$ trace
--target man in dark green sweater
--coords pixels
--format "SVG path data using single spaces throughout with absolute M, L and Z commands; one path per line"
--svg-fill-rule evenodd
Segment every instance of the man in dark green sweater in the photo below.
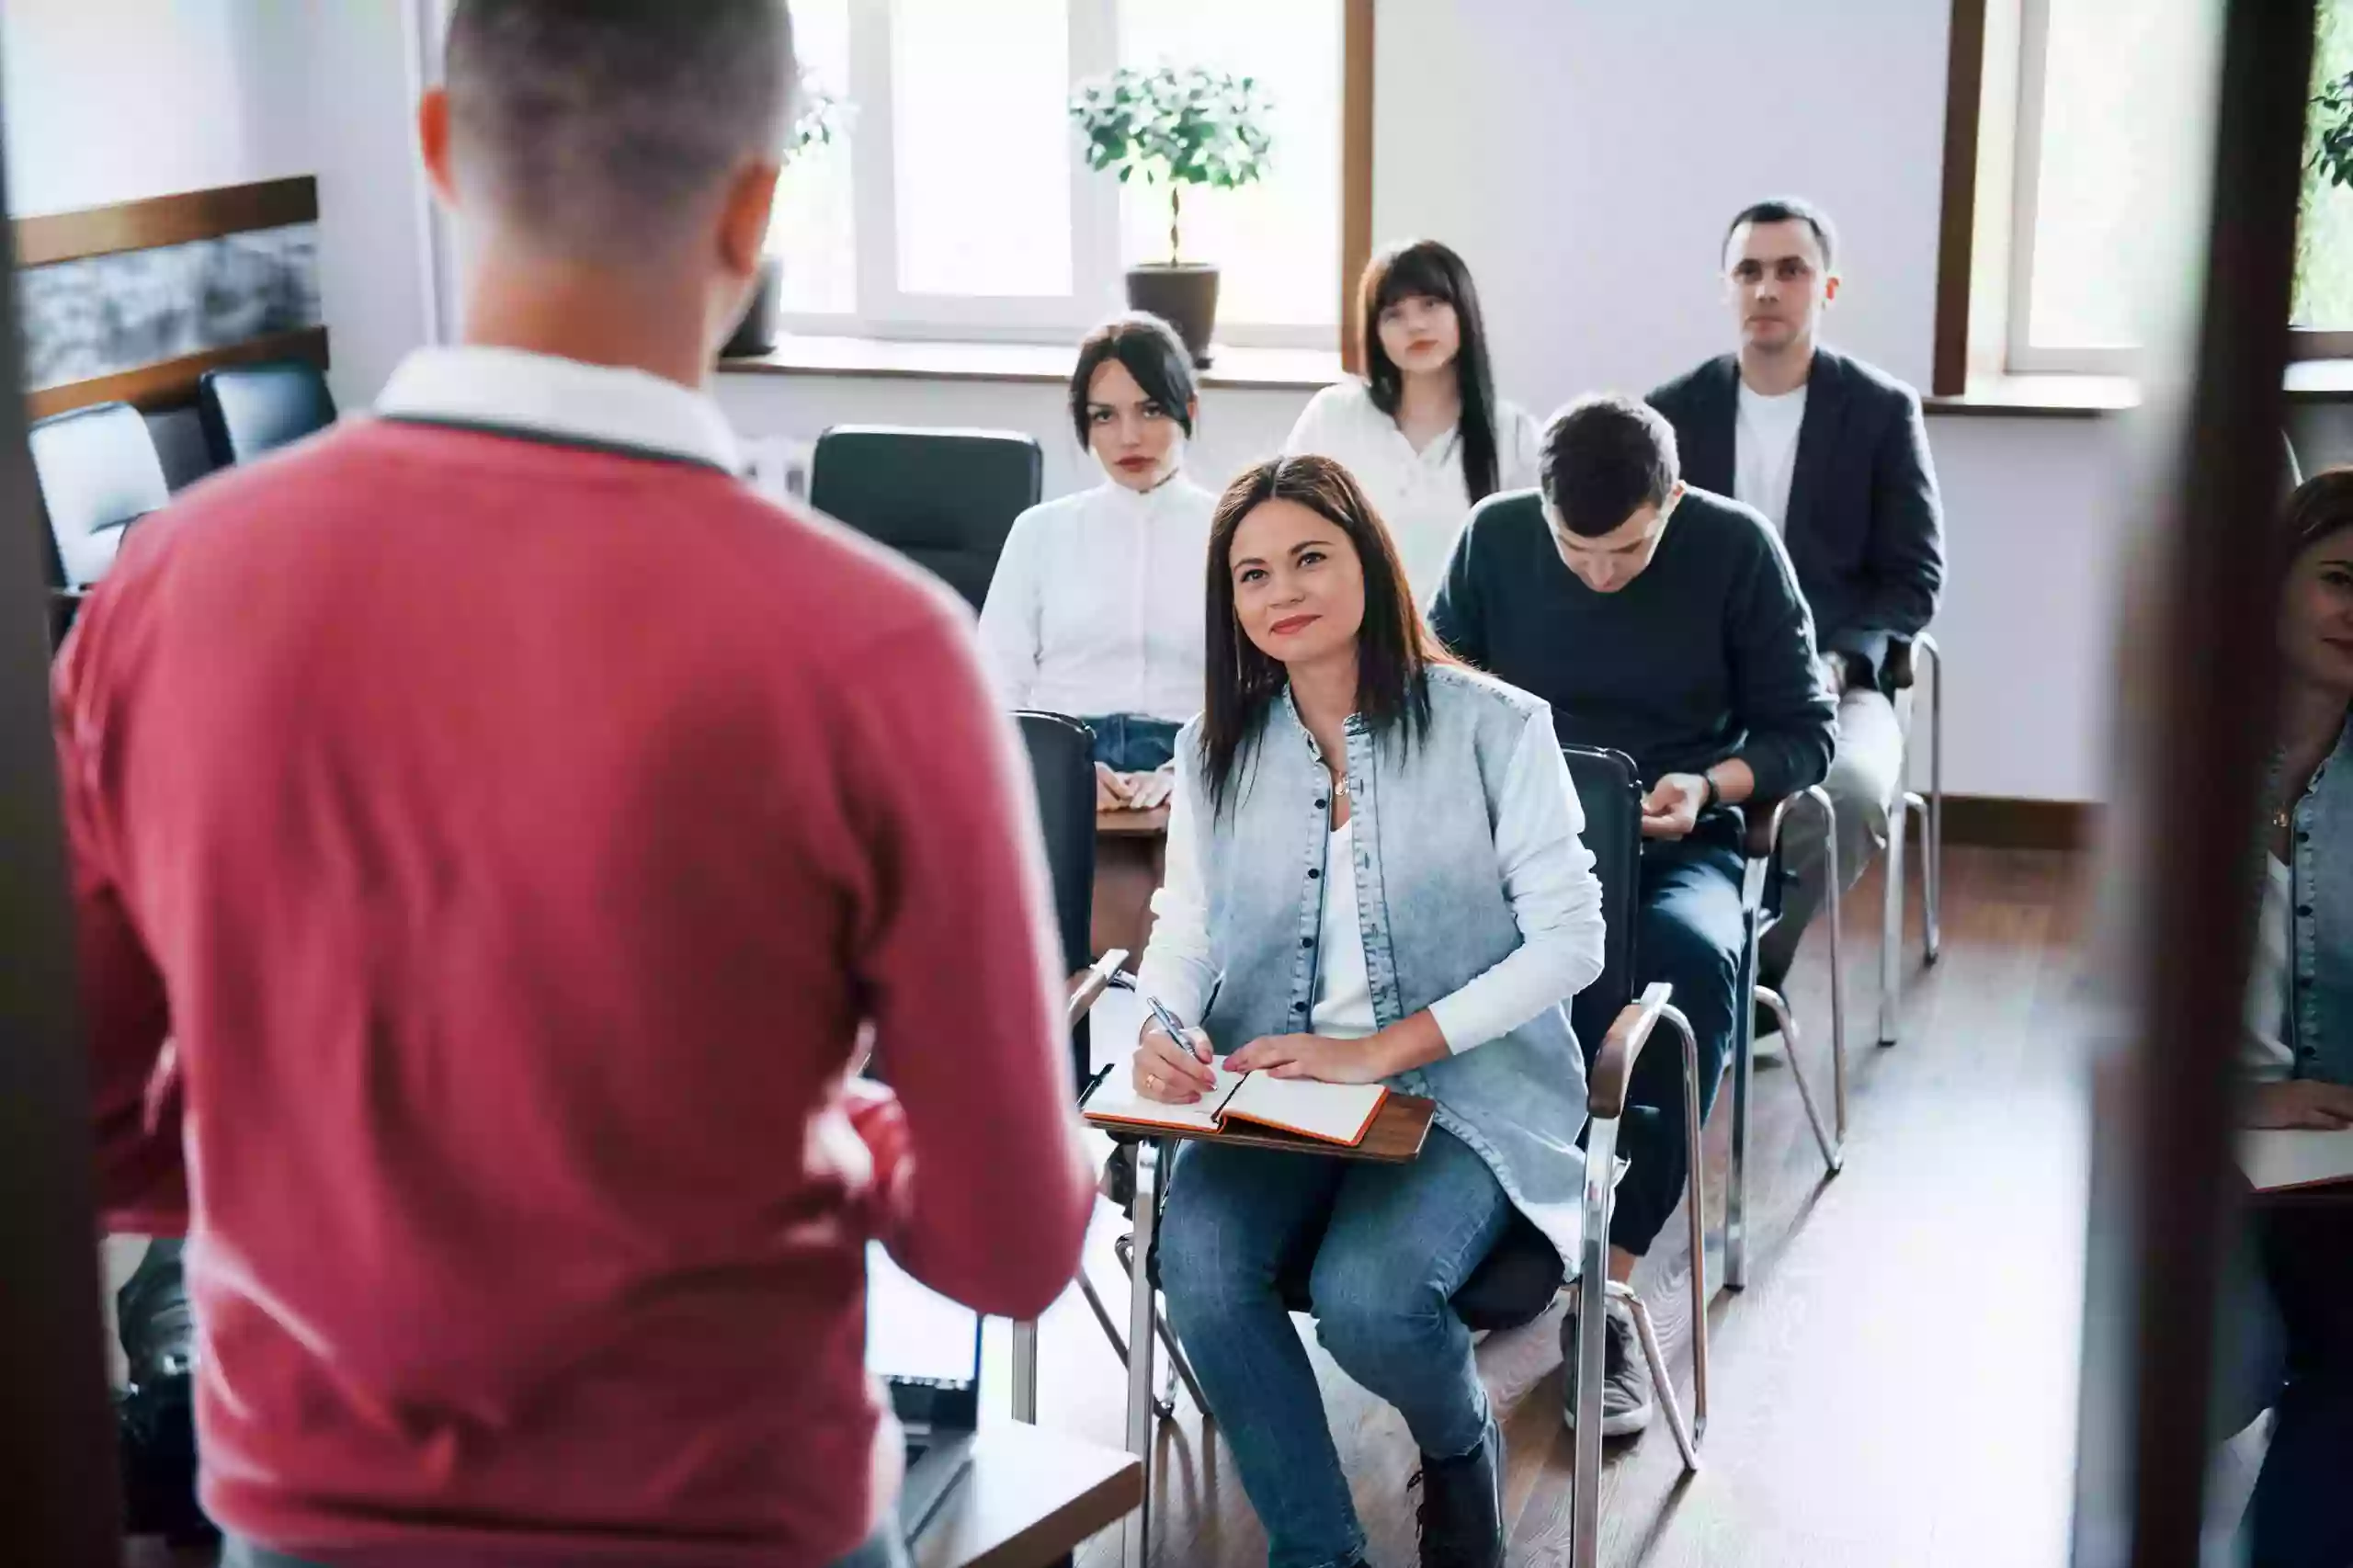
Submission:
M 1702 1097 L 1711 1103 L 1733 1037 L 1743 934 L 1740 801 L 1782 797 L 1823 780 L 1834 755 L 1836 707 L 1815 659 L 1811 618 L 1782 542 L 1755 509 L 1681 483 L 1673 428 L 1644 403 L 1612 395 L 1585 398 L 1555 416 L 1543 437 L 1540 491 L 1496 494 L 1479 506 L 1461 535 L 1430 615 L 1434 631 L 1462 659 L 1549 701 L 1563 743 L 1620 749 L 1634 757 L 1645 789 L 1637 953 L 1641 983 L 1668 981 L 1699 1040 Z M 1672 1051 L 1643 1055 L 1631 1083 L 1620 1148 L 1631 1162 L 1612 1221 L 1610 1276 L 1622 1282 L 1670 1218 L 1687 1179 L 1681 1062 Z M 1610 1437 L 1640 1430 L 1651 1418 L 1653 1392 L 1630 1312 L 1611 1303 L 1603 1432 Z

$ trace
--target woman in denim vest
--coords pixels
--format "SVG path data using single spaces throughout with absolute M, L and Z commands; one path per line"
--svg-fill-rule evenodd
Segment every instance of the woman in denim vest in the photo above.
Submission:
M 2317 473 L 2295 491 L 2286 513 L 2291 558 L 2282 600 L 2279 645 L 2284 680 L 2264 834 L 2266 877 L 2246 1015 L 2250 1086 L 2243 1119 L 2255 1128 L 2353 1128 L 2353 468 Z M 2338 1568 L 2353 1560 L 2353 1513 L 2342 1491 L 2353 1453 L 2353 1225 L 2343 1204 L 2292 1201 L 2259 1206 L 2253 1229 L 2269 1296 L 2265 1313 L 2277 1350 L 2259 1381 L 2259 1401 L 2275 1411 L 2273 1437 L 2246 1517 L 2252 1562 L 2288 1568 Z
M 1436 1121 L 1419 1159 L 1398 1166 L 1194 1142 L 1175 1162 L 1158 1256 L 1171 1316 L 1268 1536 L 1272 1568 L 1332 1568 L 1362 1562 L 1365 1541 L 1306 1356 L 1276 1285 L 1286 1266 L 1308 1263 L 1319 1338 L 1351 1378 L 1399 1408 L 1421 1451 L 1423 1562 L 1501 1565 L 1501 1437 L 1450 1300 L 1519 1211 L 1571 1259 L 1577 1242 L 1585 1071 L 1565 1006 L 1603 967 L 1603 915 L 1577 800 L 1544 702 L 1447 661 L 1415 614 L 1392 542 L 1347 470 L 1324 458 L 1296 457 L 1261 464 L 1237 480 L 1220 501 L 1210 538 L 1207 710 L 1179 735 L 1165 889 L 1142 971 L 1144 986 L 1196 1028 L 1181 1041 L 1148 1028 L 1132 1067 L 1138 1093 L 1171 1103 L 1190 1103 L 1212 1080 L 1208 1064 L 1335 1082 L 1380 1082 L 1437 1101 Z

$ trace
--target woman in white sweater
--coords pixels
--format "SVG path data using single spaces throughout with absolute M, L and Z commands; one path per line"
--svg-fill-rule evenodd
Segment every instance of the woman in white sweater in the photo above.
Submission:
M 1536 484 L 1540 431 L 1532 415 L 1495 396 L 1482 314 L 1470 272 L 1459 255 L 1438 242 L 1426 240 L 1392 247 L 1371 260 L 1359 285 L 1360 336 L 1368 376 L 1325 388 L 1309 403 L 1285 445 L 1286 455 L 1321 454 L 1341 462 L 1361 486 L 1397 543 L 1417 606 L 1426 607 L 1441 581 L 1455 541 L 1472 506 L 1491 494 Z
M 1199 409 L 1190 360 L 1176 333 L 1157 317 L 1140 313 L 1115 317 L 1083 340 L 1069 390 L 1075 433 L 1107 473 L 1104 484 L 1030 508 L 1017 518 L 1005 545 L 980 620 L 984 660 L 1007 706 L 1063 713 L 1086 722 L 1095 732 L 1098 809 L 1150 809 L 1165 802 L 1174 778 L 1169 767 L 1176 729 L 1202 707 L 1206 548 L 1215 497 L 1184 475 L 1184 456 Z

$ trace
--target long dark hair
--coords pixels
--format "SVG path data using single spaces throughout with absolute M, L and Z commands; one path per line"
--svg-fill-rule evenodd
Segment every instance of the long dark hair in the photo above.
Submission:
M 1403 374 L 1381 344 L 1379 327 L 1382 312 L 1406 297 L 1423 297 L 1452 306 L 1458 320 L 1460 344 L 1455 364 L 1461 404 L 1459 429 L 1469 504 L 1474 506 L 1499 488 L 1499 468 L 1495 422 L 1496 402 L 1482 312 L 1468 267 L 1458 254 L 1438 241 L 1424 240 L 1392 246 L 1374 257 L 1364 272 L 1358 290 L 1361 342 L 1371 401 L 1394 419 L 1402 398 Z
M 1245 472 L 1225 490 L 1213 513 L 1207 570 L 1206 700 L 1199 747 L 1214 809 L 1223 810 L 1239 760 L 1256 744 L 1267 710 L 1289 679 L 1284 665 L 1251 643 L 1238 619 L 1231 562 L 1233 538 L 1249 514 L 1272 500 L 1292 501 L 1318 514 L 1344 532 L 1362 562 L 1365 606 L 1358 639 L 1358 710 L 1377 734 L 1400 727 L 1409 741 L 1427 728 L 1430 708 L 1425 672 L 1432 665 L 1452 662 L 1428 633 L 1414 604 L 1399 555 L 1385 526 L 1347 469 L 1319 455 L 1270 459 Z
M 2284 513 L 2283 569 L 2310 546 L 2353 526 L 2353 467 L 2334 467 L 2318 472 L 2297 486 L 2287 501 Z

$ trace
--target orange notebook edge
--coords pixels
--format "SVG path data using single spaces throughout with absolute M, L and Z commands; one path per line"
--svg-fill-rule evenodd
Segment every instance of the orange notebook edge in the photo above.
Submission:
M 1221 1113 L 1221 1122 L 1227 1120 L 1248 1121 L 1320 1142 L 1344 1147 L 1359 1147 L 1387 1102 L 1390 1092 L 1383 1085 L 1351 1138 L 1339 1139 L 1245 1111 L 1228 1111 Z

